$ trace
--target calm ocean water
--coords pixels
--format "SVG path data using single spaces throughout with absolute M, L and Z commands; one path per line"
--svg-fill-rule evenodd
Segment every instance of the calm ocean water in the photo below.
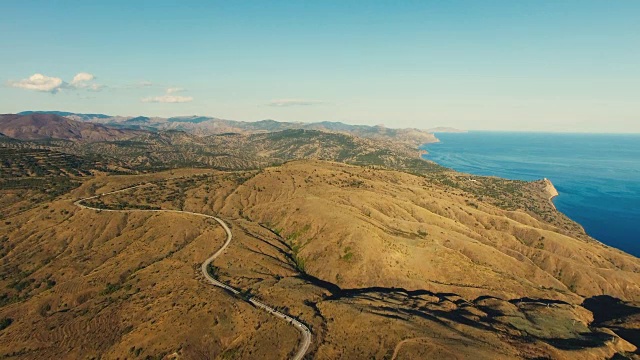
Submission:
M 636 256 L 640 256 L 640 135 L 521 133 L 497 132 L 470 132 L 461 134 L 449 133 L 437 133 L 441 142 L 424 146 L 429 153 L 425 157 L 454 170 L 480 175 L 492 175 L 510 179 L 531 180 L 547 177 L 552 181 L 560 195 L 553 200 L 557 208 L 571 218 L 581 224 L 591 236 L 609 245 L 623 250 Z

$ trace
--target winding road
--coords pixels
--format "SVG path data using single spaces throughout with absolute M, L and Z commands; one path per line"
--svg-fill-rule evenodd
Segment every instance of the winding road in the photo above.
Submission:
M 147 185 L 148 184 L 141 184 L 122 189 L 80 199 L 73 203 L 80 208 L 98 211 L 121 212 L 155 212 L 180 213 L 198 216 L 212 219 L 221 225 L 227 234 L 227 238 L 222 247 L 202 263 L 201 267 L 201 271 L 207 281 L 213 285 L 224 289 L 238 296 L 245 301 L 293 325 L 302 334 L 302 341 L 296 353 L 292 359 L 297 360 L 302 360 L 311 344 L 311 332 L 307 326 L 292 317 L 277 310 L 253 298 L 247 298 L 240 296 L 242 291 L 216 280 L 207 270 L 208 266 L 223 253 L 230 243 L 233 237 L 231 231 L 225 222 L 219 218 L 214 216 L 194 212 L 175 210 L 151 210 L 136 209 L 122 210 L 104 209 L 91 207 L 83 204 L 84 201 L 97 198 L 108 195 L 126 191 Z

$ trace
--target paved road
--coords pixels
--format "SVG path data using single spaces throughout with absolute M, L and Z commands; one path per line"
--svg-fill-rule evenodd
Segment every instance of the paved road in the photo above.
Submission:
M 222 247 L 202 263 L 201 267 L 201 271 L 207 281 L 216 286 L 224 289 L 236 295 L 240 295 L 241 291 L 217 280 L 208 273 L 207 269 L 210 264 L 223 253 L 230 243 L 232 239 L 232 232 L 224 221 L 214 216 L 194 212 L 174 210 L 144 210 L 140 209 L 126 210 L 117 210 L 96 208 L 84 205 L 83 202 L 87 200 L 98 198 L 102 196 L 126 191 L 146 185 L 145 183 L 138 185 L 77 200 L 74 204 L 81 208 L 99 211 L 120 212 L 158 212 L 183 213 L 213 219 L 221 225 L 227 234 L 227 238 Z M 257 300 L 253 298 L 246 299 L 242 296 L 241 298 L 255 306 L 277 317 L 286 321 L 295 327 L 302 335 L 302 341 L 296 353 L 292 359 L 297 360 L 302 360 L 311 343 L 311 333 L 307 326 L 295 319 Z

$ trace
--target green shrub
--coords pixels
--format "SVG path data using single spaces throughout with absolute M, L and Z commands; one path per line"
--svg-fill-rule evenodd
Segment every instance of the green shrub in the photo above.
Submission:
M 101 295 L 105 295 L 110 294 L 117 291 L 121 288 L 121 285 L 119 284 L 115 284 L 107 283 L 104 290 L 102 292 L 101 290 Z

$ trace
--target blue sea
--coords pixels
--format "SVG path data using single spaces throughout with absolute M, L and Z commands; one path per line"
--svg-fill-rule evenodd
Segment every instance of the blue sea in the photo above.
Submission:
M 447 167 L 463 172 L 479 175 L 491 175 L 510 179 L 531 180 L 549 178 L 561 194 L 553 200 L 557 209 L 582 225 L 588 234 L 606 244 L 640 257 L 640 135 L 531 133 L 497 132 L 470 132 L 466 133 L 436 133 L 441 142 L 422 146 L 428 153 L 424 157 Z

